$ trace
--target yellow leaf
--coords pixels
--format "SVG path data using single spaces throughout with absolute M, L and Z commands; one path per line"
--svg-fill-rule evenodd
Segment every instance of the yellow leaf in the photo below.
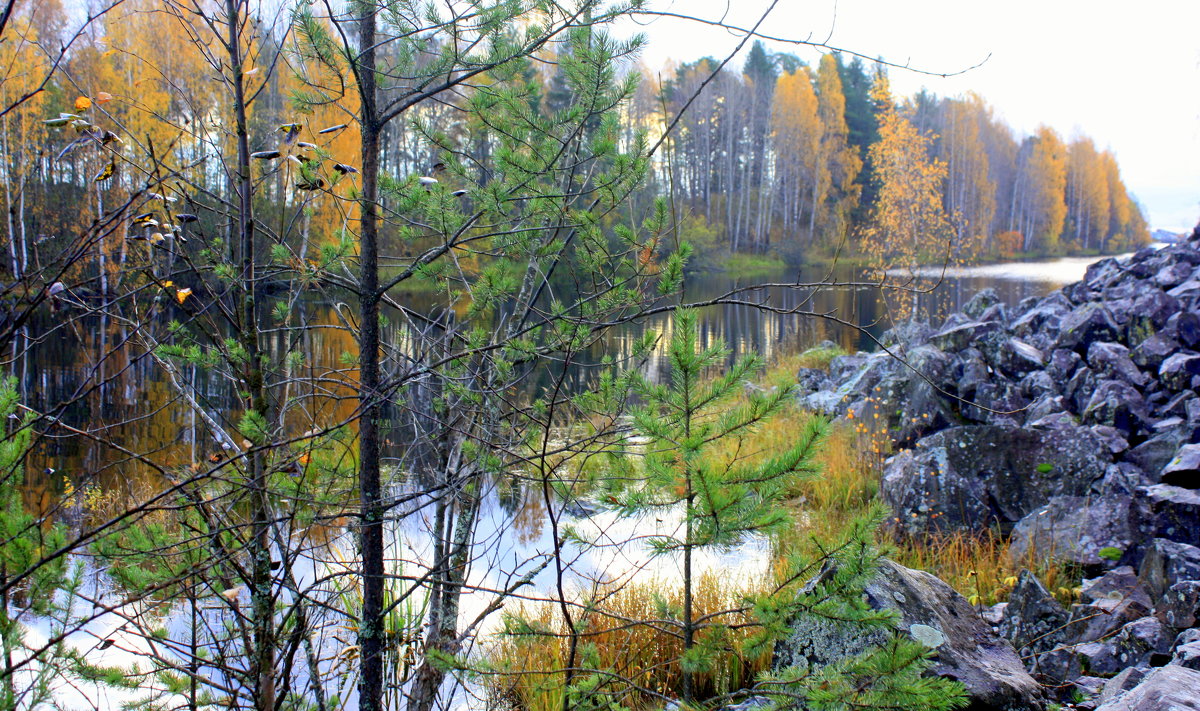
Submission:
M 115 174 L 116 168 L 115 159 L 108 164 L 94 177 L 93 182 L 101 182 L 110 178 Z
M 190 288 L 184 288 L 176 290 L 176 298 L 179 303 L 183 304 L 187 298 L 191 295 L 192 291 Z
M 169 288 L 173 286 L 173 282 L 172 280 L 168 280 L 163 282 L 163 286 L 166 288 Z
M 85 96 L 80 96 L 75 99 L 74 106 L 75 111 L 80 112 L 88 110 L 92 104 L 92 100 Z

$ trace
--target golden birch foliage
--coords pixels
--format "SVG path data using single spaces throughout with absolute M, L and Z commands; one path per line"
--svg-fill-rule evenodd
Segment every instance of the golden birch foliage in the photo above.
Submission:
M 7 108 L 36 90 L 50 69 L 49 61 L 39 46 L 39 32 L 33 16 L 27 10 L 11 17 L 4 42 L 0 42 L 0 107 Z M 46 96 L 44 92 L 35 94 L 6 115 L 0 128 L 2 133 L 6 184 L 13 190 L 33 167 L 33 159 L 42 146 L 46 133 L 42 122 L 46 108 Z
M 1147 245 L 1150 240 L 1147 223 L 1140 208 L 1129 194 L 1121 177 L 1115 157 L 1110 151 L 1105 151 L 1101 157 L 1107 181 L 1110 204 L 1108 233 L 1102 248 L 1107 251 L 1122 249 L 1134 249 Z
M 1093 141 L 1087 137 L 1076 137 L 1068 148 L 1067 198 L 1069 230 L 1068 237 L 1080 248 L 1100 248 L 1108 234 L 1110 203 L 1108 174 L 1100 154 L 1096 151 Z
M 862 168 L 862 160 L 857 150 L 848 143 L 849 130 L 845 118 L 845 98 L 835 56 L 826 53 L 820 60 L 816 80 L 819 119 L 822 127 L 820 147 L 821 160 L 826 167 L 830 184 L 826 190 L 826 198 L 817 214 L 817 230 L 827 242 L 840 239 L 845 233 L 849 225 L 851 213 L 858 203 L 858 192 L 854 182 Z
M 828 167 L 824 162 L 820 152 L 822 128 L 818 112 L 818 103 L 808 69 L 802 67 L 798 72 L 781 74 L 777 80 L 772 108 L 771 129 L 775 150 L 776 167 L 775 172 L 786 192 L 783 202 L 790 216 L 799 216 L 801 210 L 797 207 L 805 205 L 814 212 L 823 201 L 828 185 Z M 788 219 L 786 227 L 795 227 L 794 220 Z
M 989 119 L 986 105 L 978 95 L 969 94 L 964 98 L 944 101 L 939 157 L 947 163 L 947 177 L 945 204 L 956 230 L 955 257 L 963 261 L 970 261 L 977 257 L 983 249 L 989 229 L 995 215 L 997 186 L 990 178 L 990 162 L 983 139 L 981 129 Z
M 1026 238 L 1033 239 L 1033 246 L 1050 251 L 1057 251 L 1067 211 L 1065 200 L 1067 165 L 1066 148 L 1062 140 L 1054 130 L 1046 126 L 1041 126 L 1033 138 L 1032 150 L 1024 166 L 1032 200 L 1032 228 Z
M 889 94 L 886 77 L 880 76 L 872 90 L 872 98 L 881 106 L 879 140 L 870 147 L 870 159 L 875 167 L 879 190 L 871 221 L 862 234 L 862 249 L 880 275 L 889 271 L 910 270 L 922 262 L 937 261 L 945 257 L 952 229 L 942 203 L 942 190 L 947 174 L 946 163 L 929 157 L 931 137 L 920 133 L 896 107 Z

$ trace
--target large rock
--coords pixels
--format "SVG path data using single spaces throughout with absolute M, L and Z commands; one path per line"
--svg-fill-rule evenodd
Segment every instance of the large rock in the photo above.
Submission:
M 1135 434 L 1145 430 L 1150 420 L 1146 403 L 1138 389 L 1125 382 L 1117 380 L 1103 380 L 1095 386 L 1082 410 L 1082 418 L 1085 423 L 1111 426 L 1127 434 Z
M 1140 294 L 1130 303 L 1125 308 L 1130 318 L 1125 325 L 1125 340 L 1131 347 L 1139 345 L 1162 329 L 1173 314 L 1178 313 L 1180 305 L 1176 299 L 1156 289 L 1150 289 Z
M 995 321 L 970 321 L 963 324 L 944 328 L 930 337 L 930 343 L 943 351 L 958 352 L 970 346 L 977 345 L 982 341 L 998 333 L 1001 329 Z
M 1092 343 L 1100 341 L 1114 341 L 1119 337 L 1120 329 L 1108 308 L 1101 303 L 1091 302 L 1082 305 L 1068 314 L 1062 321 L 1057 343 L 1059 347 L 1070 349 L 1085 354 Z
M 1064 637 L 1078 643 L 1102 642 L 1111 638 L 1125 625 L 1144 618 L 1151 614 L 1151 608 L 1139 599 L 1131 597 L 1123 599 L 1108 597 L 1096 599 L 1088 603 L 1079 603 L 1072 606 Z
M 1166 327 L 1175 338 L 1186 347 L 1194 349 L 1200 347 L 1200 315 L 1193 310 L 1180 309 L 1167 320 Z
M 1174 485 L 1190 489 L 1200 489 L 1200 444 L 1189 444 L 1181 447 L 1170 461 L 1163 468 L 1161 472 L 1161 481 L 1165 484 Z
M 1042 369 L 1046 362 L 1046 355 L 1039 349 L 1025 342 L 1015 338 L 1009 338 L 999 348 L 999 365 L 1002 371 L 1014 377 L 1021 377 L 1033 371 Z M 1129 365 L 1133 365 L 1131 360 Z
M 1139 489 L 1138 496 L 1145 502 L 1148 518 L 1148 529 L 1153 536 L 1196 546 L 1200 544 L 1200 492 L 1167 484 L 1157 484 Z
M 1175 583 L 1168 588 L 1155 608 L 1155 616 L 1168 627 L 1176 629 L 1185 629 L 1195 627 L 1200 623 L 1200 581 L 1189 580 Z
M 999 633 L 1011 642 L 1019 655 L 1023 658 L 1049 651 L 1068 639 L 1065 632 L 1069 615 L 1029 570 L 1022 569 L 1004 610 L 1002 620 L 999 626 Z
M 1128 495 L 1090 497 L 1076 496 L 1055 497 L 1020 520 L 1012 531 L 1010 553 L 1017 560 L 1026 560 L 1029 556 L 1069 563 L 1093 569 L 1114 566 L 1121 555 L 1143 537 L 1146 516 L 1141 507 Z
M 1140 371 L 1138 367 L 1131 358 L 1129 350 L 1119 343 L 1098 342 L 1090 346 L 1087 355 L 1087 361 L 1090 367 L 1102 377 L 1121 380 L 1128 384 L 1138 387 L 1144 387 L 1149 377 Z
M 1200 374 L 1200 355 L 1194 353 L 1178 352 L 1163 361 L 1159 369 L 1159 380 L 1168 388 L 1175 391 L 1182 391 L 1192 388 L 1196 376 Z
M 1083 496 L 1105 473 L 1109 457 L 1103 442 L 1086 428 L 1059 423 L 1045 429 L 982 425 L 951 428 L 922 439 L 916 448 L 899 453 L 886 462 L 881 488 L 882 499 L 892 507 L 897 526 L 910 532 L 963 529 L 977 531 L 997 521 L 1007 528 L 1055 496 Z
M 967 316 L 973 319 L 979 319 L 983 313 L 992 307 L 1002 303 L 995 289 L 989 287 L 976 292 L 966 304 L 962 308 L 962 312 Z
M 1130 667 L 1142 667 L 1153 664 L 1160 665 L 1166 661 L 1171 642 L 1169 631 L 1154 617 L 1146 617 L 1126 624 L 1109 639 L 1078 644 L 1074 648 L 1081 669 L 1087 673 L 1103 676 L 1111 676 Z
M 1100 705 L 1095 711 L 1200 711 L 1200 672 L 1178 666 L 1172 665 L 1155 669 L 1145 676 L 1143 680 L 1130 690 L 1120 694 Z
M 933 575 L 883 560 L 878 571 L 865 590 L 865 602 L 873 609 L 893 609 L 899 616 L 899 628 L 934 649 L 933 674 L 957 680 L 965 686 L 971 702 L 969 709 L 1019 711 L 1044 708 L 1040 687 L 1026 671 L 1009 643 L 998 637 L 978 615 L 966 599 Z M 835 623 L 826 618 L 809 615 L 794 621 L 792 635 L 776 647 L 776 666 L 786 666 L 802 662 L 819 665 L 833 663 L 887 640 L 884 630 L 863 636 L 859 629 Z M 835 571 L 828 567 L 809 587 L 831 579 Z
M 1130 356 L 1132 361 L 1140 367 L 1152 372 L 1157 373 L 1162 364 L 1171 356 L 1180 351 L 1181 345 L 1169 337 L 1160 333 L 1152 336 L 1143 341 L 1132 350 Z
M 1139 577 L 1154 601 L 1160 599 L 1169 588 L 1179 582 L 1200 580 L 1200 548 L 1186 544 L 1162 539 L 1155 539 L 1148 545 L 1139 569 Z
M 1200 630 L 1191 629 L 1181 633 L 1172 650 L 1172 657 L 1169 664 L 1183 667 L 1194 670 L 1200 670 Z
M 1115 568 L 1106 572 L 1100 576 L 1082 581 L 1079 592 L 1081 602 L 1092 603 L 1103 600 L 1135 600 L 1142 604 L 1146 609 L 1150 609 L 1153 604 L 1148 594 L 1140 582 L 1136 572 L 1133 567 L 1128 565 Z
M 1133 448 L 1125 454 L 1125 459 L 1141 468 L 1155 482 L 1160 481 L 1162 471 L 1176 455 L 1181 447 L 1187 443 L 1187 436 L 1183 428 L 1173 428 L 1153 434 L 1150 438 Z

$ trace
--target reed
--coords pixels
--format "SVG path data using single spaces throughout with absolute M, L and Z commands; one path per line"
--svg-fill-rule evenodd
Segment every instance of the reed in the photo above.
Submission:
M 680 584 L 656 578 L 615 586 L 599 586 L 570 600 L 578 641 L 575 680 L 594 678 L 590 703 L 601 697 L 614 706 L 635 709 L 662 704 L 662 697 L 677 698 L 683 678 L 678 660 L 684 651 L 677 615 L 682 606 Z M 491 651 L 486 679 L 494 706 L 535 711 L 562 711 L 564 683 L 571 636 L 555 601 L 524 602 L 509 618 L 506 632 Z M 717 662 L 693 675 L 697 699 L 710 698 L 742 688 L 770 666 L 770 648 L 752 655 L 744 649 L 755 629 L 745 599 L 766 592 L 767 576 L 752 580 L 710 570 L 699 577 L 694 592 L 694 607 L 698 618 L 713 615 L 708 621 L 728 630 L 720 639 L 713 636 L 716 627 L 700 632 L 702 643 L 724 649 Z

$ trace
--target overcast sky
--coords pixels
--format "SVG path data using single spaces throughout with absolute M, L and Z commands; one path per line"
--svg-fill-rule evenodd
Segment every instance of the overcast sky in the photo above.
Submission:
M 907 96 L 923 87 L 941 96 L 955 96 L 972 90 L 982 95 L 1019 134 L 1032 133 L 1041 122 L 1052 126 L 1067 140 L 1080 131 L 1115 153 L 1128 187 L 1146 209 L 1152 228 L 1189 229 L 1200 217 L 1200 0 L 1008 0 L 1004 2 L 965 0 L 781 0 L 760 30 L 770 34 L 817 41 L 938 73 L 958 71 L 987 60 L 982 66 L 952 78 L 929 77 L 898 69 L 889 70 L 894 91 Z M 687 62 L 706 55 L 725 56 L 740 40 L 726 31 L 660 17 L 646 22 L 642 29 L 651 40 L 642 60 L 655 70 L 669 58 Z M 654 7 L 716 20 L 726 13 L 730 24 L 751 25 L 769 4 L 769 0 L 656 0 Z M 773 44 L 775 51 L 792 51 L 813 64 L 817 56 L 810 48 Z

